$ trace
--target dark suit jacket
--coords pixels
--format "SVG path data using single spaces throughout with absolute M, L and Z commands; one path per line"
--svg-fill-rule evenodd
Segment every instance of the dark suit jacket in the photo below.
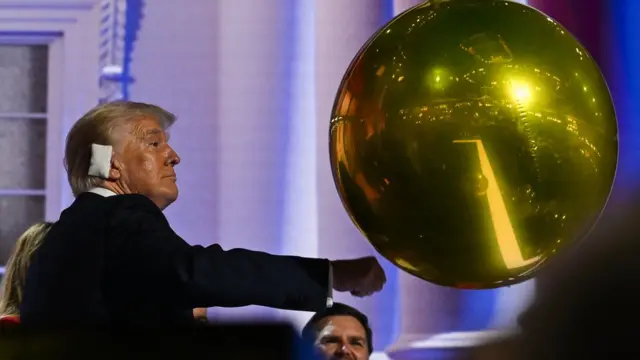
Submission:
M 172 230 L 163 213 L 152 201 L 141 195 L 123 195 L 104 197 L 91 193 L 84 193 L 79 196 L 71 206 L 62 213 L 35 254 L 29 269 L 20 310 L 23 326 L 55 326 L 133 324 L 184 324 L 193 323 L 192 309 L 196 307 L 234 307 L 257 305 L 293 310 L 316 311 L 325 308 L 328 294 L 329 262 L 326 260 L 274 255 L 241 249 L 224 251 L 218 244 L 206 247 L 189 245 Z

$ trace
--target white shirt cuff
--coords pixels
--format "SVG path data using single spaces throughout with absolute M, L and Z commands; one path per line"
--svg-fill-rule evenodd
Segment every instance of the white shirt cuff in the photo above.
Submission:
M 328 290 L 327 300 L 326 304 L 327 308 L 329 308 L 333 306 L 333 271 L 332 266 L 333 265 L 329 264 L 329 269 Z

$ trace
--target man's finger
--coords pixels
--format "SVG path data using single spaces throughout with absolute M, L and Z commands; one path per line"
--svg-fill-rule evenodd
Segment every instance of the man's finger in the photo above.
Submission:
M 378 285 L 377 283 L 375 291 L 381 291 L 383 288 L 385 284 L 385 282 L 378 282 Z
M 372 292 L 354 291 L 353 291 L 350 293 L 354 296 L 359 297 L 366 297 L 371 295 L 372 293 Z

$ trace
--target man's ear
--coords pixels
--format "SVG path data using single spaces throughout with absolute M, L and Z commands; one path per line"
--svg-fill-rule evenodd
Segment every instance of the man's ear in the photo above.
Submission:
M 117 155 L 114 153 L 112 157 L 111 163 L 111 167 L 109 173 L 109 180 L 115 181 L 119 180 L 122 176 L 122 174 L 123 164 L 117 159 Z

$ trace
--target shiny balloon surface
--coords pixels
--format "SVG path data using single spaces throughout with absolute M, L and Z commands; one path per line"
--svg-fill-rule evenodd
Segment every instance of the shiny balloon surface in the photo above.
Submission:
M 483 0 L 430 1 L 399 15 L 371 38 L 350 65 L 339 89 L 331 118 L 330 137 L 331 164 L 338 191 L 352 220 L 380 254 L 410 274 L 439 285 L 473 289 L 494 288 L 518 283 L 532 277 L 540 266 L 564 248 L 578 242 L 594 224 L 607 201 L 617 166 L 617 122 L 608 88 L 594 60 L 566 29 L 539 11 L 511 1 Z

